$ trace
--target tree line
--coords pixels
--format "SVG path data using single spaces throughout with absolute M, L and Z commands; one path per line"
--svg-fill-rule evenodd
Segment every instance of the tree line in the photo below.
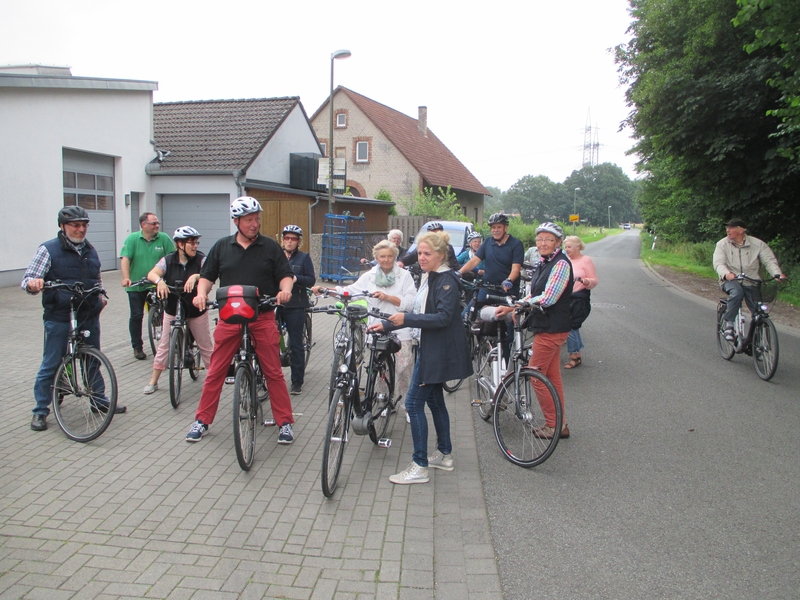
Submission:
M 800 35 L 800 2 L 793 0 L 630 0 L 630 41 L 615 48 L 615 58 L 631 112 L 623 125 L 632 131 L 641 175 L 638 202 L 644 222 L 660 236 L 677 241 L 701 241 L 723 237 L 725 221 L 736 216 L 745 220 L 753 234 L 776 245 L 783 258 L 798 260 L 800 177 Z

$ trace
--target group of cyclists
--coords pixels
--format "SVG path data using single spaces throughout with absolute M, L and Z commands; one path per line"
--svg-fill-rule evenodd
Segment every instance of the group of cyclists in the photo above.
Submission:
M 466 378 L 473 372 L 463 319 L 461 277 L 476 276 L 519 301 L 543 308 L 531 317 L 529 328 L 534 334 L 529 364 L 547 376 L 557 390 L 563 414 L 564 393 L 560 370 L 560 351 L 572 330 L 571 299 L 576 279 L 570 259 L 561 247 L 565 237 L 562 227 L 548 221 L 536 227 L 536 245 L 527 289 L 520 286 L 525 253 L 522 242 L 509 234 L 509 216 L 496 212 L 488 220 L 492 235 L 484 241 L 476 231 L 468 235 L 466 248 L 457 257 L 440 222 L 431 223 L 413 251 L 400 255 L 397 234 L 373 247 L 374 266 L 350 285 L 337 288 L 337 292 L 368 293 L 370 306 L 384 314 L 384 318 L 369 317 L 368 333 L 397 331 L 402 346 L 396 358 L 396 388 L 404 399 L 414 445 L 412 463 L 389 480 L 400 485 L 428 482 L 428 468 L 454 470 L 448 414 L 441 387 L 449 380 Z M 181 301 L 207 372 L 194 420 L 185 439 L 190 442 L 200 441 L 214 421 L 223 384 L 240 342 L 240 326 L 220 321 L 211 337 L 207 297 L 217 280 L 221 289 L 254 286 L 262 296 L 274 298 L 288 330 L 292 356 L 290 388 L 286 383 L 281 366 L 274 306 L 262 304 L 249 328 L 269 393 L 274 420 L 279 427 L 278 444 L 291 444 L 294 440 L 291 395 L 301 394 L 305 373 L 303 336 L 309 289 L 317 294 L 326 292 L 317 283 L 310 255 L 299 250 L 304 232 L 298 225 L 287 225 L 282 232 L 282 245 L 260 233 L 262 207 L 256 199 L 245 196 L 232 201 L 230 211 L 237 233 L 216 241 L 207 256 L 197 250 L 202 233 L 190 226 L 179 227 L 171 236 L 176 248 L 153 265 L 146 277 L 166 304 L 162 330 L 167 331 Z M 34 387 L 33 431 L 45 430 L 50 409 L 52 378 L 66 347 L 69 296 L 62 290 L 50 289 L 45 282 L 81 282 L 89 288 L 101 282 L 98 253 L 86 238 L 89 216 L 80 206 L 66 206 L 58 212 L 59 234 L 39 247 L 21 283 L 28 294 L 42 293 L 45 329 L 43 358 Z M 784 278 L 769 248 L 761 241 L 745 235 L 744 222 L 736 219 L 727 224 L 728 236 L 718 244 L 714 262 L 723 290 L 731 294 L 725 332 L 742 297 L 750 301 L 749 290 L 731 276 L 741 272 L 753 274 L 763 262 L 775 277 Z M 77 315 L 89 343 L 100 348 L 99 315 L 106 301 L 96 296 L 80 304 Z M 154 358 L 152 374 L 142 393 L 151 394 L 158 390 L 159 379 L 166 366 L 169 336 L 162 335 Z M 534 436 L 544 438 L 571 435 L 564 416 L 560 432 L 554 431 L 555 421 L 536 428 Z M 428 456 L 426 406 L 431 410 L 437 436 L 437 451 Z M 417 286 L 406 268 L 414 262 L 424 271 Z M 495 319 L 503 319 L 515 310 L 508 305 L 493 308 Z M 486 304 L 486 293 L 477 295 L 478 304 Z M 514 326 L 509 322 L 507 340 L 510 344 Z M 126 406 L 116 405 L 116 413 L 126 413 Z M 415 363 L 410 349 L 419 346 Z

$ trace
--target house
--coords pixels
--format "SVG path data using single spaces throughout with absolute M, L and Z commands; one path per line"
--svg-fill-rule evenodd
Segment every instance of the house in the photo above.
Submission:
M 483 223 L 483 196 L 491 194 L 437 137 L 427 126 L 427 107 L 419 106 L 419 116 L 415 119 L 339 85 L 333 93 L 334 117 L 333 143 L 329 145 L 330 128 L 330 111 L 327 99 L 310 118 L 325 156 L 330 145 L 334 146 L 334 156 L 347 158 L 347 185 L 353 195 L 373 198 L 382 190 L 388 191 L 394 201 L 410 198 L 422 188 L 445 189 L 449 186 L 456 195 L 466 217 L 476 223 Z
M 70 68 L 36 65 L 0 66 L 0 129 L 2 136 L 0 153 L 0 205 L 13 220 L 25 224 L 8 227 L 0 242 L 0 286 L 18 285 L 39 244 L 54 237 L 57 231 L 57 214 L 62 206 L 78 204 L 88 210 L 91 220 L 89 239 L 97 248 L 104 270 L 118 269 L 118 250 L 131 228 L 130 201 L 136 197 L 143 206 L 153 205 L 154 199 L 144 167 L 155 154 L 152 142 L 152 117 L 153 93 L 158 87 L 156 82 L 72 76 Z

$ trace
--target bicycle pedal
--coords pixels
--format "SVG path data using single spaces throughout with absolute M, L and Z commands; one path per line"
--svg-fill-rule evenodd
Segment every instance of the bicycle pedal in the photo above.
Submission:
M 268 419 L 264 421 L 263 422 L 263 426 L 268 427 L 276 426 L 276 421 L 273 419 Z
M 226 385 L 230 385 L 234 384 L 235 380 L 235 378 L 233 377 L 226 377 L 225 379 L 225 383 Z
M 479 407 L 483 405 L 485 403 L 481 400 L 477 399 L 471 401 L 471 406 L 475 407 Z
M 386 449 L 390 448 L 392 444 L 392 440 L 389 438 L 382 438 L 378 440 L 377 446 L 381 448 L 386 448 Z

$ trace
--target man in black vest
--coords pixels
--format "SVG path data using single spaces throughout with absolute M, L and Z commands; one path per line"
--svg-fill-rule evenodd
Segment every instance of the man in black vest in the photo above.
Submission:
M 99 257 L 94 247 L 86 240 L 89 218 L 85 210 L 78 206 L 66 206 L 58 212 L 59 231 L 57 237 L 40 245 L 22 280 L 21 287 L 33 296 L 43 290 L 46 281 L 58 280 L 70 284 L 81 281 L 86 289 L 90 288 L 101 282 Z M 44 311 L 44 348 L 42 361 L 34 384 L 34 396 L 36 403 L 31 424 L 31 430 L 40 431 L 47 429 L 47 417 L 51 400 L 51 385 L 57 368 L 66 351 L 69 331 L 69 295 L 55 290 L 45 290 L 42 296 Z M 99 315 L 105 304 L 105 300 L 98 296 L 92 296 L 81 303 L 78 312 L 78 328 L 89 331 L 87 343 L 100 349 L 100 330 Z M 126 407 L 117 405 L 115 413 L 126 413 Z

